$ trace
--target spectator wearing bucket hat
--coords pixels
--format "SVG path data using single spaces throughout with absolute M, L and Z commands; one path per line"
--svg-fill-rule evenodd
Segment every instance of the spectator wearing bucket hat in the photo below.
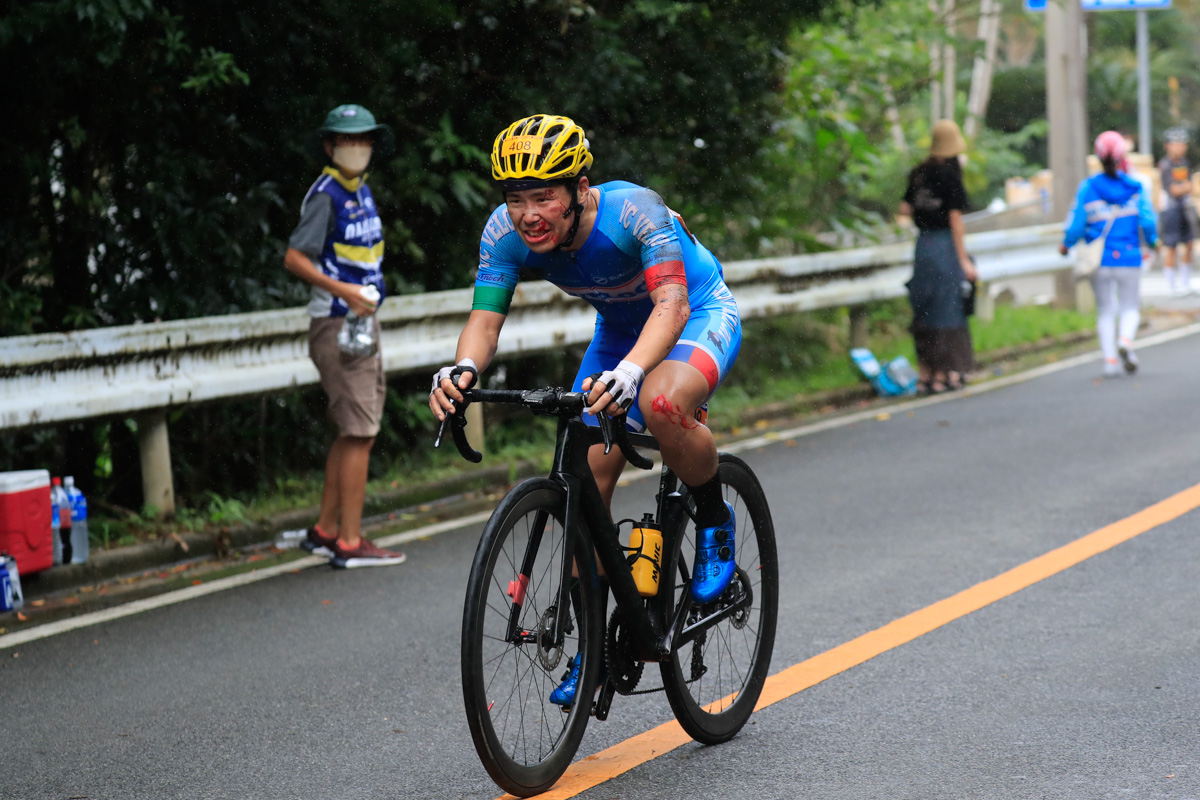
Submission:
M 284 261 L 287 269 L 311 285 L 309 349 L 329 401 L 329 415 L 339 432 L 327 455 L 324 484 L 318 521 L 308 530 L 292 532 L 306 550 L 330 557 L 332 566 L 343 568 L 392 565 L 404 562 L 404 554 L 382 550 L 361 535 L 361 520 L 371 447 L 380 428 L 386 392 L 381 353 L 351 356 L 339 350 L 338 337 L 348 311 L 360 318 L 372 317 L 378 305 L 364 289 L 374 286 L 380 303 L 386 293 L 381 268 L 384 246 L 382 225 L 367 182 L 367 168 L 378 158 L 393 150 L 394 138 L 390 127 L 377 123 L 372 113 L 360 105 L 341 105 L 331 110 L 312 138 L 313 151 L 327 163 L 301 203 L 300 221 L 290 237 Z M 376 343 L 379 338 L 379 324 L 374 321 Z
M 1186 156 L 1189 140 L 1188 131 L 1180 126 L 1166 129 L 1164 134 L 1165 158 L 1158 163 L 1164 200 L 1159 220 L 1159 232 L 1163 246 L 1163 269 L 1171 294 L 1182 295 L 1191 293 L 1190 276 L 1193 252 L 1193 243 L 1196 233 L 1196 214 L 1192 197 L 1192 183 L 1189 163 Z M 1176 268 L 1177 250 L 1181 245 L 1184 253 L 1178 263 L 1178 276 Z
M 925 393 L 937 393 L 962 388 L 966 374 L 974 365 L 973 350 L 964 301 L 964 281 L 968 286 L 977 279 L 976 269 L 965 248 L 965 228 L 961 215 L 968 204 L 959 157 L 965 152 L 966 143 L 955 121 L 944 119 L 934 125 L 929 157 L 911 171 L 899 213 L 912 218 L 920 232 L 915 249 L 913 276 L 907 285 L 913 317 L 911 326 L 919 368 L 919 390 Z

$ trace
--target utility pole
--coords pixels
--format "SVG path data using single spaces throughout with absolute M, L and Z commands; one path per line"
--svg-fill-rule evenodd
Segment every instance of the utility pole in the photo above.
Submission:
M 1138 135 L 1139 152 L 1152 156 L 1152 142 L 1150 96 L 1149 39 L 1147 10 L 1140 7 L 1137 11 L 1137 34 L 1136 38 L 1137 52 L 1139 137 Z
M 1045 32 L 1047 75 L 1046 93 L 1050 168 L 1053 172 L 1053 215 L 1064 220 L 1069 211 L 1078 185 L 1086 176 L 1086 155 L 1089 151 L 1086 112 L 1086 86 L 1083 14 L 1079 0 L 1050 0 L 1046 7 Z
M 1086 112 L 1085 40 L 1083 14 L 1080 0 L 1049 0 L 1046 5 L 1045 32 L 1047 78 L 1046 93 L 1050 168 L 1053 172 L 1052 193 L 1052 212 L 1055 219 L 1065 220 L 1073 202 L 1078 186 L 1086 176 L 1086 155 L 1089 151 Z M 1077 307 L 1075 282 L 1069 268 L 1056 275 L 1056 301 L 1061 307 Z

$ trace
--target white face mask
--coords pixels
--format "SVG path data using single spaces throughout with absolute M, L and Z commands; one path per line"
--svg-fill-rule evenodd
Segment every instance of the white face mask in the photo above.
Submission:
M 345 144 L 332 147 L 332 161 L 347 174 L 356 177 L 365 171 L 370 161 L 372 154 L 372 144 Z

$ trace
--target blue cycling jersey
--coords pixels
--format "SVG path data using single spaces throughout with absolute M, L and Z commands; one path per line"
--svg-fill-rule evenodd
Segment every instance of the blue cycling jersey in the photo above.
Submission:
M 677 271 L 681 263 L 688 290 L 690 307 L 694 310 L 704 307 L 726 292 L 721 265 L 711 252 L 691 236 L 682 222 L 654 191 L 622 180 L 598 185 L 599 199 L 595 224 L 585 243 L 575 252 L 555 251 L 540 255 L 527 248 L 514 226 L 506 206 L 501 205 L 492 214 L 483 232 L 472 308 L 507 313 L 521 270 L 555 284 L 567 293 L 588 300 L 608 326 L 633 332 L 640 331 L 654 307 L 649 295 L 660 273 Z

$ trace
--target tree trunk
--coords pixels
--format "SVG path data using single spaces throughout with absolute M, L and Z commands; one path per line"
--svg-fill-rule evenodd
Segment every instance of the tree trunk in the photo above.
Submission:
M 976 57 L 973 68 L 967 115 L 964 126 L 964 135 L 968 140 L 973 139 L 986 115 L 995 63 L 1000 27 L 1001 8 L 999 0 L 982 0 L 977 36 L 984 46 L 982 55 Z

